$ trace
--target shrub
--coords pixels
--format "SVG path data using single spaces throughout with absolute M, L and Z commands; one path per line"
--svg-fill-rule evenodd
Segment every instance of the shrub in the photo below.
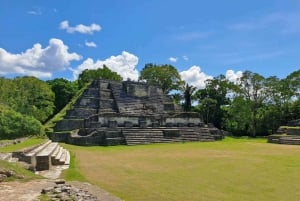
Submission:
M 39 135 L 43 133 L 43 128 L 41 123 L 33 117 L 24 115 L 6 107 L 0 106 L 0 139 L 11 139 L 33 135 Z

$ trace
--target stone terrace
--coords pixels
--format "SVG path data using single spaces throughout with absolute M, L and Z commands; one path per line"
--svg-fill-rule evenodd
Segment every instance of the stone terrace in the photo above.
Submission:
M 300 119 L 298 120 L 294 120 L 287 123 L 287 126 L 282 126 L 277 130 L 277 134 L 268 136 L 268 142 L 271 143 L 285 144 L 296 145 L 300 145 Z
M 20 161 L 26 162 L 26 163 L 30 164 L 30 169 L 39 171 L 52 169 L 51 168 L 52 166 L 61 165 L 69 165 L 70 163 L 70 152 L 60 146 L 57 142 L 53 142 L 49 139 L 48 141 L 40 145 L 20 151 L 14 152 L 12 154 L 12 158 L 16 158 Z

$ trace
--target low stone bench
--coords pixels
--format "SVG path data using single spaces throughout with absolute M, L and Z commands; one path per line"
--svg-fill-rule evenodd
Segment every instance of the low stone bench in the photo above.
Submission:
M 50 169 L 52 164 L 51 160 L 51 156 L 54 151 L 58 148 L 58 143 L 51 143 L 40 152 L 36 155 L 36 170 L 45 170 Z

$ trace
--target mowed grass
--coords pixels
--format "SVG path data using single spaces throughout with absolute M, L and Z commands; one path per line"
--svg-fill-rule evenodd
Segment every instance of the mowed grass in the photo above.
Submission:
M 25 148 L 26 148 L 38 145 L 43 143 L 47 141 L 49 139 L 41 138 L 37 138 L 33 137 L 35 138 L 30 138 L 20 143 L 8 145 L 9 146 L 0 147 L 0 152 L 11 152 L 21 150 Z M 4 140 L 2 141 L 7 141 L 5 140 Z
M 80 178 L 98 186 L 125 200 L 134 201 L 190 201 L 218 201 L 222 200 L 227 201 L 283 201 L 287 200 L 291 201 L 300 199 L 300 146 L 270 144 L 264 139 L 238 139 L 228 138 L 222 141 L 210 142 L 142 145 L 138 146 L 84 147 L 69 145 L 63 145 L 71 151 L 76 168 L 72 168 L 64 175 L 70 175 L 68 179 L 72 179 L 71 175 L 81 174 Z

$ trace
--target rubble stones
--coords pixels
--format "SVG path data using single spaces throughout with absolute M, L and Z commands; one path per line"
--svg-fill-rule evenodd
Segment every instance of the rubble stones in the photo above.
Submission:
M 10 170 L 0 169 L 0 182 L 3 182 L 6 178 L 11 177 L 16 175 L 14 171 Z
M 51 201 L 67 201 L 71 200 L 78 201 L 101 201 L 95 196 L 94 196 L 87 191 L 73 186 L 65 183 L 63 180 L 59 180 L 59 182 L 55 181 L 56 185 L 53 187 L 42 189 L 41 193 L 44 194 L 45 194 L 49 197 Z

